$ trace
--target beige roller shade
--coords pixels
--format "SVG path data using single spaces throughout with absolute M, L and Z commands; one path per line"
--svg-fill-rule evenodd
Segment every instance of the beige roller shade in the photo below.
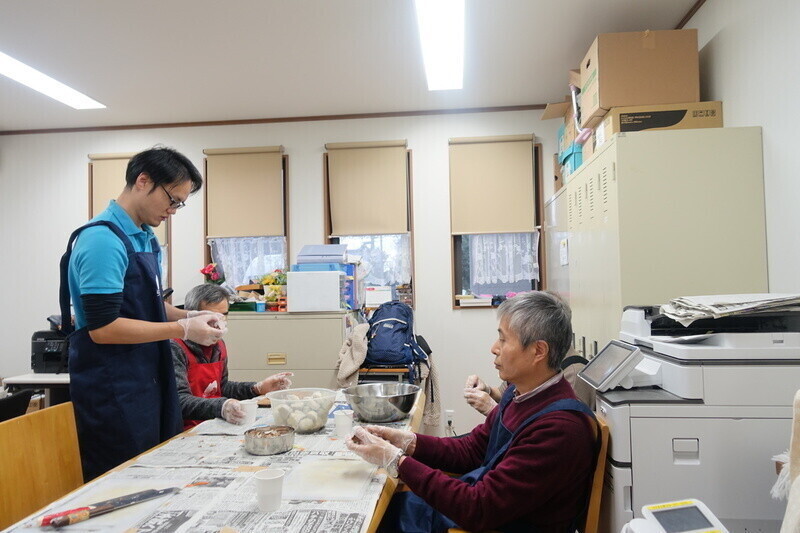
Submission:
M 533 232 L 535 228 L 534 166 L 533 157 L 533 135 L 488 138 L 450 139 L 450 174 L 451 234 L 467 234 Z
M 282 147 L 213 150 L 203 150 L 207 157 L 206 195 L 207 199 L 207 232 L 210 237 L 285 236 L 284 211 L 284 188 L 282 155 Z
M 126 173 L 128 162 L 135 153 L 118 153 L 114 154 L 89 154 L 91 171 L 90 188 L 90 219 L 106 209 L 110 200 L 118 198 L 126 185 Z M 167 244 L 167 223 L 152 229 L 162 245 Z M 154 194 L 159 193 L 154 190 Z
M 349 143 L 325 144 L 328 151 L 328 169 L 331 233 L 336 236 L 375 234 L 396 234 L 408 232 L 408 175 L 406 141 L 391 141 L 382 143 Z

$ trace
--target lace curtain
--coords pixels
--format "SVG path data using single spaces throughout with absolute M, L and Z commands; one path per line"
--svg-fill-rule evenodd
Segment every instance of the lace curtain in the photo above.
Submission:
M 482 284 L 511 283 L 526 280 L 539 280 L 538 248 L 539 232 L 531 233 L 517 233 L 469 235 L 470 265 L 470 280 L 472 284 Z
M 211 250 L 212 261 L 216 263 L 221 270 L 225 278 L 224 286 L 232 290 L 237 286 L 250 283 L 251 278 L 259 277 L 276 269 L 286 269 L 286 238 L 282 236 L 276 237 L 246 237 L 212 238 L 208 239 Z
M 366 272 L 364 279 L 366 285 L 377 286 L 386 286 L 410 283 L 411 277 L 410 239 L 408 234 L 393 234 L 389 235 L 368 235 L 339 237 L 339 243 L 347 245 L 348 255 L 361 256 L 362 266 Z
M 168 245 L 160 245 L 160 256 L 161 276 L 162 290 L 167 289 L 166 283 L 167 283 L 169 271 L 168 250 Z

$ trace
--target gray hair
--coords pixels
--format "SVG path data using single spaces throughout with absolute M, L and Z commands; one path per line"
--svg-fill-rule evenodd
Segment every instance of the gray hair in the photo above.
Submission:
M 499 320 L 507 320 L 508 327 L 518 338 L 522 346 L 526 348 L 538 340 L 544 340 L 549 346 L 548 365 L 552 370 L 559 370 L 562 362 L 572 343 L 571 311 L 567 303 L 554 293 L 547 291 L 535 291 L 520 294 L 506 301 L 500 305 L 497 312 Z
M 184 309 L 189 310 L 199 310 L 203 304 L 215 304 L 223 300 L 227 301 L 229 294 L 227 290 L 221 286 L 211 283 L 206 283 L 194 287 L 186 294 L 184 304 Z

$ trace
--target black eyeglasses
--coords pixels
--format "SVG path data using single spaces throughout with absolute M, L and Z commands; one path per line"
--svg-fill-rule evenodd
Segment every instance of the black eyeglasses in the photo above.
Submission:
M 183 201 L 176 200 L 163 185 L 160 185 L 169 198 L 170 202 L 169 208 L 180 209 L 185 206 L 185 202 Z

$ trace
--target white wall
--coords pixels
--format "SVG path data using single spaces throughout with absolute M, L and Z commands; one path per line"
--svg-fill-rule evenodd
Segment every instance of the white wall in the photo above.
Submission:
M 725 126 L 763 126 L 763 136 L 769 275 L 770 292 L 800 292 L 800 160 L 796 155 L 797 128 L 800 123 L 800 100 L 797 96 L 797 89 L 800 85 L 800 61 L 796 52 L 800 47 L 800 36 L 797 31 L 797 22 L 800 18 L 800 3 L 795 0 L 772 0 L 768 2 L 755 2 L 751 0 L 708 0 L 686 26 L 698 29 L 701 54 L 701 96 L 707 100 L 722 100 Z
M 289 157 L 290 249 L 292 256 L 304 245 L 323 241 L 322 153 L 326 142 L 407 139 L 413 156 L 417 329 L 430 342 L 440 371 L 443 407 L 454 409 L 457 430 L 467 431 L 480 419 L 460 398 L 466 374 L 476 372 L 491 378 L 495 375 L 488 349 L 495 337 L 496 324 L 493 310 L 452 311 L 451 302 L 448 164 L 448 137 L 458 137 L 535 133 L 544 145 L 545 176 L 550 176 L 558 121 L 539 122 L 540 111 L 527 111 L 278 124 L 12 136 L 0 137 L 0 259 L 5 284 L 6 304 L 0 308 L 0 324 L 4 345 L 0 361 L 0 377 L 29 372 L 30 337 L 34 330 L 47 328 L 46 316 L 58 313 L 58 262 L 71 231 L 85 222 L 87 214 L 87 153 L 135 152 L 159 143 L 179 149 L 202 169 L 202 149 L 283 144 Z M 203 265 L 203 212 L 201 196 L 196 196 L 173 219 L 173 272 L 174 302 L 181 303 L 186 290 L 203 281 L 198 271 Z M 242 191 L 242 209 L 259 209 L 259 192 Z M 547 180 L 546 196 L 552 194 L 552 184 Z

